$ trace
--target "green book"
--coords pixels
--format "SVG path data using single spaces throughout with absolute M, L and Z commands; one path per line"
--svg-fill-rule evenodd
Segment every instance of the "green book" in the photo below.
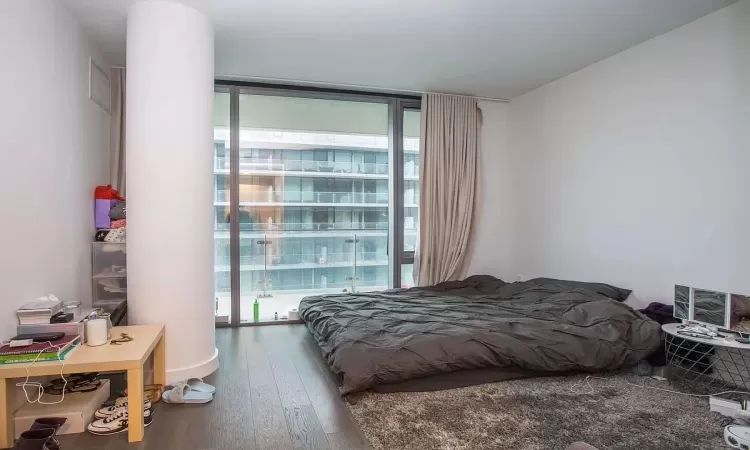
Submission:
M 11 355 L 0 355 L 0 361 L 11 360 L 27 359 L 31 360 L 35 359 L 38 353 L 33 354 Z M 58 351 L 51 351 L 49 352 L 43 352 L 39 357 L 39 361 L 43 358 L 52 357 L 56 358 Z
M 0 353 L 0 364 L 4 361 L 32 361 L 38 357 L 37 361 L 42 361 L 57 360 L 58 351 L 64 353 L 69 347 L 77 345 L 80 341 L 80 336 L 74 336 L 67 342 L 63 346 L 55 348 L 50 346 L 48 342 L 46 346 L 40 348 L 44 350 L 40 355 L 39 351 L 30 351 L 25 347 L 21 347 L 17 353 Z M 42 343 L 43 346 L 46 343 Z
M 55 352 L 48 356 L 43 354 L 37 358 L 37 354 L 15 355 L 7 355 L 10 359 L 0 359 L 0 364 L 7 364 L 30 363 L 36 360 L 36 362 L 53 361 L 58 361 L 58 358 L 57 352 Z M 64 360 L 71 351 L 78 347 L 79 343 L 75 343 L 77 344 L 68 346 L 62 350 L 59 356 L 59 359 Z

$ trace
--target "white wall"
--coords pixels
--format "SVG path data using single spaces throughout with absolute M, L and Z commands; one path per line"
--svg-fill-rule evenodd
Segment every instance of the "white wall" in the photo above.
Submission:
M 468 259 L 468 274 L 490 274 L 506 280 L 514 279 L 512 263 L 509 252 L 497 250 L 510 248 L 512 217 L 509 213 L 512 201 L 510 179 L 511 169 L 507 163 L 508 157 L 506 122 L 509 104 L 491 101 L 480 101 L 479 106 L 482 112 L 482 119 L 479 140 L 479 165 L 473 225 L 473 232 Z
M 15 333 L 15 308 L 44 294 L 53 293 L 65 301 L 78 300 L 89 303 L 91 296 L 90 269 L 90 243 L 93 239 L 92 200 L 93 187 L 108 181 L 109 116 L 88 98 L 88 58 L 92 54 L 102 67 L 108 67 L 72 16 L 54 0 L 5 0 L 0 7 L 0 136 L 0 203 L 4 210 L 0 222 L 0 338 L 6 339 Z
M 750 294 L 750 202 L 750 0 L 744 0 L 512 100 L 509 111 L 509 159 L 503 162 L 512 167 L 511 188 L 515 200 L 513 246 L 508 250 L 519 274 L 610 282 L 634 290 L 636 304 L 658 301 L 671 303 L 674 283 Z M 490 216 L 500 214 L 495 210 L 487 211 Z

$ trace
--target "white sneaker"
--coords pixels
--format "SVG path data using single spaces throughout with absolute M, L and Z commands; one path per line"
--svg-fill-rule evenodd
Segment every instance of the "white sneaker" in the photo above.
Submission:
M 96 411 L 94 415 L 96 419 L 103 419 L 115 414 L 119 413 L 121 409 L 127 410 L 128 403 L 129 402 L 125 401 L 118 404 L 108 407 L 102 408 Z M 144 410 L 151 408 L 151 403 L 148 399 L 144 399 Z
M 127 409 L 121 409 L 120 411 L 103 419 L 92 422 L 88 425 L 87 429 L 91 434 L 98 435 L 111 435 L 127 431 L 129 423 Z M 152 410 L 147 408 L 144 412 L 144 426 L 149 426 L 153 419 Z

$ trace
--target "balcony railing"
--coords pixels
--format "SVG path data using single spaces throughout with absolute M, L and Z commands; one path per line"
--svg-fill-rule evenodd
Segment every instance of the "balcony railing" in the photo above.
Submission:
M 260 191 L 246 192 L 240 192 L 240 203 L 325 203 L 348 204 L 373 204 L 384 205 L 388 203 L 389 198 L 388 193 L 361 193 L 339 192 L 294 191 L 285 190 L 278 192 L 261 189 Z M 230 190 L 215 190 L 215 196 L 216 202 L 222 203 L 226 203 L 230 201 Z
M 267 256 L 263 254 L 245 255 L 240 255 L 240 266 L 261 266 L 266 265 L 270 268 L 274 267 L 281 268 L 288 265 L 313 264 L 319 266 L 347 264 L 353 264 L 355 260 L 355 251 L 321 254 L 323 253 L 285 253 L 282 248 L 279 255 L 274 256 L 273 253 Z M 383 250 L 382 252 L 357 252 L 356 257 L 356 263 L 388 263 L 388 254 Z M 217 255 L 217 266 L 228 265 L 229 261 L 224 257 L 226 265 L 221 262 Z
M 293 232 L 328 231 L 349 231 L 356 232 L 360 231 L 377 230 L 388 231 L 388 223 L 384 222 L 347 222 L 325 223 L 275 223 L 271 224 L 265 223 L 241 223 L 239 225 L 240 231 L 253 231 L 270 233 L 284 237 L 294 237 Z M 230 231 L 230 223 L 223 223 L 215 223 L 215 231 Z M 417 231 L 416 223 L 404 224 L 405 231 Z
M 289 296 L 290 293 L 296 294 L 297 301 L 305 296 L 334 293 L 349 292 L 350 286 L 350 282 L 346 281 L 340 281 L 336 282 L 327 280 L 325 286 L 320 283 L 294 281 L 283 283 L 281 287 L 277 288 L 278 283 L 270 282 L 274 290 L 283 296 Z M 240 287 L 240 291 L 243 301 L 243 308 L 249 307 L 252 310 L 252 300 L 258 297 L 258 293 L 254 286 L 262 283 L 262 280 L 246 279 L 241 278 Z M 360 279 L 359 284 L 360 291 L 368 291 L 383 290 L 388 288 L 387 282 L 377 279 Z M 223 282 L 215 284 L 216 295 L 220 297 L 229 297 L 231 292 L 231 288 L 229 284 Z M 249 301 L 246 307 L 244 301 Z
M 254 171 L 263 172 L 268 171 L 279 172 L 311 172 L 380 175 L 388 175 L 388 164 L 382 163 L 344 162 L 313 161 L 305 160 L 283 160 L 266 158 L 253 160 L 240 159 L 240 171 Z M 408 162 L 404 167 L 404 175 L 408 177 L 418 177 L 419 169 L 418 164 Z M 215 168 L 221 170 L 229 170 L 230 162 L 228 158 L 215 158 Z
M 305 241 L 291 243 L 277 238 L 295 236 L 294 231 L 281 233 L 265 233 L 256 238 L 240 241 L 239 258 L 240 272 L 249 274 L 254 273 L 253 277 L 262 281 L 258 287 L 260 296 L 271 296 L 273 290 L 287 290 L 284 280 L 297 278 L 301 276 L 300 272 L 287 272 L 287 270 L 310 270 L 304 276 L 311 278 L 313 283 L 323 286 L 330 284 L 347 286 L 351 292 L 356 292 L 360 276 L 375 280 L 380 285 L 387 285 L 388 281 L 387 273 L 378 268 L 389 264 L 386 242 L 379 238 L 353 233 L 340 236 L 330 236 L 323 240 L 316 240 L 314 245 L 301 246 Z M 228 272 L 231 263 L 227 245 L 217 245 L 216 261 L 217 283 L 226 283 L 225 276 L 219 274 Z M 275 289 L 272 280 L 277 280 Z

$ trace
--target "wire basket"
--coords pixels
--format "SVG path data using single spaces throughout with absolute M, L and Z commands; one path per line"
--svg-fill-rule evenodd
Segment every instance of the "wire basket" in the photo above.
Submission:
M 696 393 L 714 395 L 728 391 L 743 391 L 739 393 L 722 394 L 721 397 L 735 400 L 750 399 L 750 395 L 742 392 L 750 392 L 750 349 L 740 349 L 733 347 L 714 345 L 692 341 L 666 333 L 665 346 L 666 357 L 670 367 L 669 381 L 679 389 Z

